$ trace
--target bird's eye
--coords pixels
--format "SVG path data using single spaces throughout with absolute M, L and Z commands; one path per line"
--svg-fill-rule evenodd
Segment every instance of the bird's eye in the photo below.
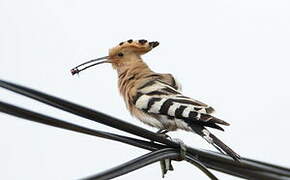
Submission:
M 123 57 L 125 55 L 122 53 L 118 53 L 118 54 L 119 57 Z

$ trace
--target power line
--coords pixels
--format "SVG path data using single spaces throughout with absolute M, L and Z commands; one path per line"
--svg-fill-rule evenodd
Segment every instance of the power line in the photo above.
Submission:
M 126 132 L 147 139 L 148 141 L 101 131 L 94 130 L 77 125 L 45 115 L 22 108 L 0 101 L 0 111 L 12 115 L 25 119 L 44 124 L 77 132 L 100 137 L 117 141 L 152 151 L 154 151 L 135 159 L 104 172 L 93 176 L 89 176 L 88 179 L 102 176 L 112 178 L 109 174 L 115 174 L 114 177 L 133 171 L 146 165 L 169 157 L 180 161 L 180 144 L 160 136 L 155 133 L 116 118 L 77 104 L 43 93 L 39 91 L 2 80 L 0 80 L 0 87 L 6 88 L 6 89 L 31 98 L 62 110 L 72 113 L 85 118 Z M 192 163 L 200 169 L 211 179 L 217 178 L 206 168 L 212 169 L 236 176 L 248 179 L 279 180 L 290 179 L 290 169 L 268 163 L 258 161 L 245 158 L 242 158 L 240 162 L 235 162 L 229 157 L 219 153 L 187 147 L 186 151 L 185 160 Z

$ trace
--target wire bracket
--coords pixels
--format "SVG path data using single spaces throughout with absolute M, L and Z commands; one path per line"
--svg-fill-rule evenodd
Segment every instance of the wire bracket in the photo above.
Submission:
M 171 140 L 179 144 L 180 146 L 180 159 L 179 160 L 181 161 L 186 159 L 187 147 L 185 143 L 180 139 L 176 138 L 175 138 Z

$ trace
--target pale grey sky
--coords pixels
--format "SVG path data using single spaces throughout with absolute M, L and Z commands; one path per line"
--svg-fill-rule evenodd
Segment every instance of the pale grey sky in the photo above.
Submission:
M 286 0 L 246 0 L 232 1 L 228 0 L 214 1 L 155 1 L 151 0 L 141 1 L 115 1 L 45 0 L 0 0 L 0 78 L 22 84 L 87 106 L 151 130 L 157 131 L 148 127 L 130 116 L 117 90 L 117 75 L 109 65 L 101 65 L 82 73 L 77 77 L 72 77 L 69 71 L 72 67 L 87 60 L 107 55 L 108 49 L 127 39 L 146 39 L 160 42 L 160 46 L 144 56 L 144 60 L 157 72 L 169 72 L 175 75 L 183 85 L 184 94 L 205 102 L 216 108 L 218 117 L 232 123 L 224 132 L 212 131 L 232 148 L 243 156 L 289 167 L 290 160 L 289 131 L 290 119 L 287 115 L 290 107 L 289 63 L 290 55 L 290 2 Z M 0 127 L 0 179 L 60 179 L 75 179 L 94 174 L 148 152 L 124 144 L 58 129 L 30 122 L 0 113 L 1 122 Z M 0 99 L 27 108 L 92 128 L 114 132 L 118 131 L 66 113 L 9 92 L 0 88 Z M 175 171 L 168 173 L 165 180 L 173 180 L 179 178 L 208 179 L 200 171 L 186 163 L 174 163 Z M 158 163 L 118 178 L 116 179 L 162 179 Z M 194 147 L 215 150 L 197 135 L 179 131 L 168 134 L 173 137 L 182 139 L 188 144 Z M 213 171 L 219 178 L 227 180 L 239 179 Z

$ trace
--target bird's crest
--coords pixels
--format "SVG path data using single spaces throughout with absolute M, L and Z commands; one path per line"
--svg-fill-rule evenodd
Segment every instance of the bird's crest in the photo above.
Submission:
M 133 41 L 132 39 L 131 39 L 124 42 L 119 43 L 118 45 L 114 47 L 109 50 L 109 56 L 113 56 L 118 54 L 119 52 L 124 51 L 129 51 L 137 53 L 141 55 L 146 53 L 150 51 L 154 48 L 158 46 L 159 44 L 160 43 L 156 41 L 148 42 L 147 40 L 143 39 Z

